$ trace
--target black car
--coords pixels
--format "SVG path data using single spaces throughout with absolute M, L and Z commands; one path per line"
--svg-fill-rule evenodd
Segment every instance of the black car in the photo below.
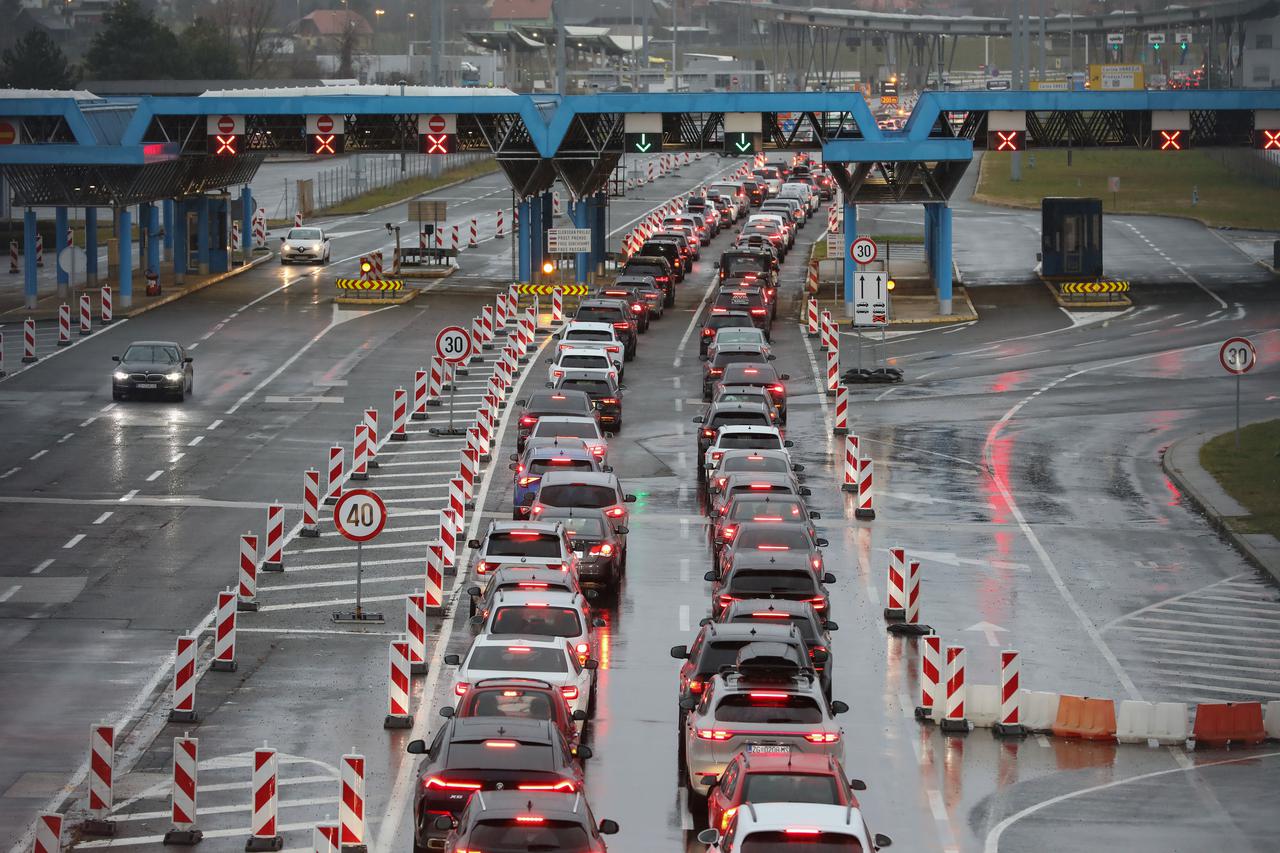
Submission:
M 720 381 L 727 365 L 740 363 L 755 364 L 765 364 L 774 357 L 767 352 L 767 348 L 763 345 L 747 343 L 732 343 L 719 346 L 714 356 L 704 363 L 702 387 L 702 397 L 704 401 L 711 402 L 714 385 Z
M 659 256 L 666 259 L 671 268 L 674 282 L 678 283 L 684 280 L 687 271 L 684 259 L 679 246 L 674 242 L 651 239 L 643 244 L 637 254 L 645 256 Z
M 527 718 L 474 716 L 449 718 L 428 745 L 422 740 L 409 741 L 406 752 L 427 757 L 419 767 L 415 798 L 414 840 L 416 852 L 442 848 L 450 823 L 436 821 L 442 817 L 456 821 L 477 791 L 512 790 L 519 792 L 548 791 L 562 793 L 580 792 L 583 787 L 582 771 L 554 722 Z M 589 748 L 580 745 L 577 757 L 584 760 L 592 755 Z
M 776 254 L 771 250 L 742 248 L 724 252 L 718 263 L 718 276 L 722 284 L 727 280 L 734 280 L 749 276 L 766 281 L 768 287 L 775 287 L 780 267 Z
M 727 403 L 713 403 L 704 414 L 694 418 L 693 422 L 701 426 L 697 431 L 697 459 L 703 459 L 707 450 L 721 426 L 732 425 L 773 426 L 773 413 L 763 403 L 735 402 Z
M 578 557 L 578 576 L 581 587 L 588 591 L 599 590 L 616 595 L 621 578 L 625 574 L 627 561 L 627 526 L 615 528 L 603 510 L 578 507 L 547 507 L 542 516 L 543 520 L 560 521 L 567 530 L 572 546 Z
M 765 388 L 773 400 L 779 418 L 784 425 L 787 423 L 787 391 L 785 383 L 790 378 L 789 374 L 777 372 L 773 364 L 730 364 L 725 367 L 718 380 L 724 385 L 746 385 Z
M 638 253 L 630 258 L 626 263 L 620 273 L 619 278 L 634 276 L 652 276 L 654 280 L 663 291 L 664 295 L 664 307 L 671 307 L 675 301 L 675 279 L 671 264 L 666 257 L 656 254 L 644 254 Z
M 825 694 L 830 698 L 831 688 L 831 666 L 829 662 L 831 651 L 830 632 L 839 629 L 836 624 L 819 616 L 810 603 L 775 599 L 745 599 L 731 603 L 721 615 L 721 623 L 769 624 L 794 625 L 800 632 L 808 649 L 810 660 L 817 671 Z
M 763 290 L 758 288 L 747 290 L 719 290 L 712 305 L 712 310 L 719 308 L 748 313 L 754 325 L 765 333 L 766 340 L 771 340 L 772 318 L 772 310 Z
M 655 277 L 650 275 L 620 275 L 615 281 L 615 286 L 625 286 L 636 290 L 646 306 L 649 320 L 660 318 L 665 314 L 665 302 L 666 292 L 657 282 Z
M 628 304 L 612 298 L 606 299 L 587 298 L 581 301 L 574 317 L 575 322 L 611 323 L 617 337 L 624 344 L 624 360 L 629 361 L 635 358 L 638 346 L 638 324 Z
M 461 853 L 465 851 L 553 851 L 557 853 L 604 853 L 606 848 L 600 836 L 615 834 L 620 830 L 616 821 L 605 819 L 597 823 L 582 793 L 521 792 L 509 791 L 476 792 L 444 841 L 445 853 Z
M 710 310 L 702 328 L 699 342 L 700 356 L 705 356 L 711 343 L 715 338 L 717 331 L 722 328 L 751 328 L 755 326 L 752 316 L 746 310 L 733 310 L 727 307 L 717 307 L 713 306 Z
M 836 581 L 830 573 L 816 576 L 805 553 L 775 552 L 766 557 L 756 554 L 735 561 L 725 574 L 721 574 L 713 570 L 704 575 L 705 579 L 713 583 L 712 596 L 712 615 L 717 618 L 724 609 L 735 601 L 750 598 L 807 601 L 824 617 L 830 613 L 830 599 L 826 586 Z
M 533 392 L 527 399 L 516 400 L 516 404 L 522 407 L 517 420 L 517 452 L 522 453 L 528 437 L 541 416 L 592 416 L 597 412 L 589 396 L 581 391 L 566 389 Z
M 741 182 L 748 195 L 750 202 L 753 206 L 757 206 L 761 204 L 767 196 L 767 190 L 766 185 L 763 180 L 749 179 L 744 179 Z
M 556 381 L 555 389 L 565 391 L 579 391 L 587 394 L 590 399 L 602 427 L 616 434 L 621 430 L 623 419 L 623 387 L 611 376 L 606 377 L 602 370 L 580 370 L 566 369 Z
M 618 300 L 626 302 L 629 307 L 636 322 L 639 334 L 647 332 L 649 324 L 649 312 L 647 303 L 639 289 L 627 283 L 615 281 L 612 285 L 601 287 L 593 294 L 594 298 Z
M 166 341 L 137 341 L 130 344 L 122 356 L 113 356 L 112 360 L 118 363 L 112 374 L 112 397 L 118 401 L 136 395 L 170 396 L 180 401 L 193 392 L 193 360 L 179 343 Z

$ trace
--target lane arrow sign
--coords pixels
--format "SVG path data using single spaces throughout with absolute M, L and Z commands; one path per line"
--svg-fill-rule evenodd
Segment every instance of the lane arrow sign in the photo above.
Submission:
M 640 153 L 645 153 L 652 148 L 652 144 L 647 139 L 647 133 L 641 133 L 639 141 L 636 142 L 635 148 Z
M 752 146 L 752 143 L 750 139 L 744 137 L 740 139 L 735 144 L 739 151 L 744 153 L 750 150 Z
M 967 632 L 973 631 L 983 633 L 989 646 L 995 648 L 999 646 L 996 634 L 1002 632 L 1008 632 L 1005 628 L 986 621 L 982 621 L 963 630 Z

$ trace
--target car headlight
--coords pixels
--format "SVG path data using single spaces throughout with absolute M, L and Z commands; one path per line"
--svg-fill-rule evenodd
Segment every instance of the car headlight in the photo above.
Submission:
M 281 251 L 291 251 L 292 249 L 291 245 L 286 242 L 281 244 Z
M 124 381 L 128 379 L 129 374 L 125 372 L 121 371 L 115 371 L 113 374 L 113 378 L 117 381 Z
M 173 382 L 181 380 L 184 375 L 180 372 L 173 372 L 166 374 L 165 378 L 169 381 Z

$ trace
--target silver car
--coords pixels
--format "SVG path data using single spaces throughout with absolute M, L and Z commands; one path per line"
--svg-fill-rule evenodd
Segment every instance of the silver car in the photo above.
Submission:
M 699 700 L 682 699 L 681 708 L 688 711 L 682 734 L 688 783 L 692 793 L 705 797 L 712 782 L 719 777 L 730 760 L 739 752 L 783 754 L 797 752 L 827 755 L 844 762 L 843 731 L 833 717 L 848 710 L 847 703 L 827 700 L 815 671 L 795 648 L 776 642 L 753 642 L 739 650 L 736 666 L 712 677 Z
M 315 227 L 294 227 L 281 237 L 280 256 L 281 266 L 297 262 L 327 264 L 330 260 L 331 242 L 322 229 Z

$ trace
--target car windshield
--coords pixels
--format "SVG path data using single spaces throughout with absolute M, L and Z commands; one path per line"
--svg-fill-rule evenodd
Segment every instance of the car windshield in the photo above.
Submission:
M 762 363 L 747 367 L 727 368 L 722 381 L 726 384 L 757 385 L 765 385 L 772 384 L 778 381 L 778 377 L 772 365 Z
M 725 460 L 721 467 L 722 473 L 746 472 L 744 471 L 767 473 L 790 473 L 789 463 L 784 459 L 772 456 L 756 455 L 742 455 Z
M 531 396 L 526 407 L 529 410 L 545 414 L 552 413 L 585 413 L 586 406 L 583 400 L 575 395 L 568 395 L 552 393 L 538 393 Z
M 534 459 L 529 463 L 528 474 L 541 474 L 546 472 L 563 470 L 570 471 L 594 471 L 593 464 L 590 460 L 570 457 L 559 456 L 555 457 Z
M 563 520 L 571 539 L 594 539 L 603 538 L 606 534 L 603 521 L 598 518 L 570 518 Z
M 757 622 L 768 620 L 768 624 L 790 624 L 795 625 L 806 642 L 813 642 L 819 639 L 812 621 L 806 616 L 789 614 L 777 610 L 773 611 L 760 611 L 739 613 L 730 620 L 732 623 Z
M 176 347 L 160 345 L 135 345 L 129 347 L 122 358 L 123 362 L 170 364 L 178 364 L 180 360 L 179 352 Z
M 751 343 L 766 344 L 763 334 L 756 328 L 735 327 L 727 329 L 716 336 L 716 344 L 723 345 L 733 343 Z
M 801 520 L 806 516 L 803 505 L 797 500 L 790 501 L 773 499 L 769 501 L 751 500 L 738 500 L 734 502 L 728 516 L 732 521 L 770 521 Z
M 538 502 L 552 506 L 600 508 L 614 505 L 617 501 L 617 495 L 613 488 L 601 485 L 579 484 L 565 484 L 561 485 L 546 485 L 539 491 Z
M 725 695 L 715 709 L 715 720 L 725 722 L 763 724 L 810 724 L 823 722 L 823 714 L 815 699 L 806 695 L 795 695 L 780 691 L 764 690 Z
M 734 594 L 740 597 L 752 597 L 771 594 L 805 594 L 813 592 L 815 583 L 811 571 L 741 570 L 734 574 L 730 585 Z
M 763 363 L 767 361 L 767 357 L 757 350 L 722 350 L 718 351 L 711 365 L 717 367 L 722 367 L 734 363 Z
M 535 853 L 542 851 L 561 853 L 587 853 L 593 849 L 588 835 L 580 825 L 571 822 L 547 820 L 535 822 L 524 816 L 525 820 L 511 819 L 496 821 L 482 821 L 473 828 L 468 838 L 467 849 L 484 851 L 484 853 Z
M 776 435 L 757 433 L 730 433 L 720 436 L 717 446 L 723 449 L 778 449 L 781 445 Z
M 625 274 L 630 275 L 648 275 L 656 278 L 660 276 L 665 276 L 666 272 L 662 267 L 652 264 L 628 264 L 624 269 Z
M 520 635 L 572 637 L 582 635 L 583 627 L 578 613 L 574 608 L 521 605 L 517 606 L 500 606 L 496 611 L 489 630 L 490 634 L 511 634 Z
M 469 670 L 478 671 L 535 672 L 563 673 L 568 671 L 564 649 L 515 645 L 509 646 L 481 645 L 474 647 L 466 665 Z
M 621 309 L 615 309 L 604 307 L 586 307 L 578 309 L 575 319 L 579 321 L 588 322 L 599 322 L 610 323 L 624 318 Z
M 754 328 L 751 320 L 748 316 L 725 314 L 712 314 L 707 323 L 707 328 L 715 330 L 726 328 Z
M 729 413 L 716 414 L 707 427 L 713 429 L 727 425 L 751 425 L 766 426 L 770 425 L 768 417 L 762 412 L 733 412 Z
M 293 228 L 287 234 L 286 239 L 298 241 L 317 241 L 322 239 L 322 233 L 320 229 L 310 228 Z
M 541 438 L 553 437 L 562 438 L 586 438 L 595 439 L 601 437 L 595 422 L 561 421 L 555 422 L 543 420 L 534 429 L 532 437 Z
M 559 366 L 563 368 L 584 368 L 589 369 L 608 368 L 611 366 L 608 358 L 603 355 L 565 355 L 560 359 Z
M 744 839 L 738 853 L 793 853 L 797 850 L 802 850 L 806 853 L 860 853 L 863 847 L 855 836 L 823 832 L 802 835 L 790 834 L 784 831 L 753 832 Z
M 548 532 L 526 531 L 493 532 L 487 539 L 485 553 L 489 556 L 523 556 L 543 558 L 561 558 L 561 540 L 556 534 Z
M 716 402 L 763 402 L 767 400 L 767 394 L 763 389 L 757 388 L 752 389 L 738 389 L 720 392 L 716 398 Z
M 809 537 L 806 531 L 790 525 L 779 526 L 769 522 L 762 522 L 743 528 L 738 534 L 734 544 L 736 549 L 795 550 L 807 550 L 811 545 Z
M 769 270 L 769 262 L 762 258 L 751 256 L 739 256 L 728 258 L 720 266 L 726 276 L 749 272 L 761 273 Z
M 495 688 L 482 688 L 475 688 L 474 697 L 470 705 L 470 716 L 500 716 L 544 720 L 554 720 L 554 712 L 551 699 L 542 692 L 509 687 Z

